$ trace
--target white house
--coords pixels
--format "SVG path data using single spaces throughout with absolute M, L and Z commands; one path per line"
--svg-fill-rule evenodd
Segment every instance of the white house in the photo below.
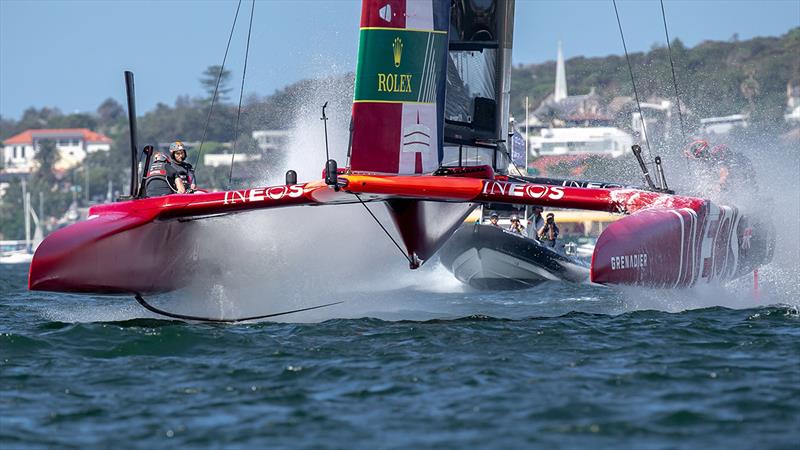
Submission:
M 283 151 L 291 135 L 290 130 L 257 130 L 252 132 L 252 137 L 257 143 L 259 149 L 263 152 Z
M 629 134 L 615 127 L 569 127 L 565 128 L 543 128 L 540 135 L 530 136 L 529 140 L 532 156 L 557 155 L 570 155 L 603 154 L 617 157 L 629 151 L 633 141 Z
M 633 112 L 631 116 L 631 128 L 635 134 L 644 138 L 646 132 L 648 136 L 652 139 L 657 136 L 662 136 L 666 135 L 672 122 L 672 111 L 673 105 L 672 101 L 660 99 L 657 103 L 644 102 L 639 105 L 644 116 L 644 121 L 638 110 Z
M 212 167 L 229 166 L 231 165 L 232 155 L 228 153 L 212 153 L 212 154 L 203 154 L 203 161 L 204 165 Z M 261 154 L 257 154 L 237 153 L 233 158 L 235 163 L 245 163 L 255 161 L 259 161 L 263 158 Z
M 60 171 L 66 170 L 82 162 L 88 153 L 110 150 L 112 140 L 104 135 L 85 128 L 75 128 L 73 129 L 30 129 L 3 141 L 3 154 L 4 170 L 8 173 L 30 173 L 34 167 L 34 156 L 40 145 L 41 141 L 54 141 L 59 157 L 54 168 Z
M 747 115 L 743 114 L 734 114 L 729 116 L 702 118 L 700 121 L 702 127 L 706 134 L 711 135 L 715 134 L 720 135 L 726 134 L 735 128 L 739 127 L 743 128 L 747 128 L 749 124 Z

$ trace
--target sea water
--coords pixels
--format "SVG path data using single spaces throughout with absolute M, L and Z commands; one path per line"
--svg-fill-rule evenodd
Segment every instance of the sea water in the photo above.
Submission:
M 82 297 L 25 291 L 26 269 L 18 265 L 0 267 L 0 448 L 413 448 L 618 448 L 797 449 L 800 436 L 800 318 L 796 300 L 766 289 L 760 300 L 753 298 L 746 283 L 737 288 L 662 292 L 550 283 L 525 291 L 485 293 L 466 291 L 443 269 L 432 265 L 417 284 L 372 286 L 367 290 L 335 294 L 346 303 L 275 322 L 218 325 L 165 320 L 144 311 L 129 298 Z M 262 309 L 277 301 L 264 294 Z M 175 304 L 161 298 L 161 307 Z

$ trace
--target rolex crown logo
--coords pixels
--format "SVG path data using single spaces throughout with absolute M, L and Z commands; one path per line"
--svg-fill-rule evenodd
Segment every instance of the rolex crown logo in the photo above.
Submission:
M 401 63 L 401 60 L 403 48 L 403 44 L 402 40 L 398 37 L 396 37 L 392 45 L 393 51 L 394 63 L 395 67 L 399 67 Z

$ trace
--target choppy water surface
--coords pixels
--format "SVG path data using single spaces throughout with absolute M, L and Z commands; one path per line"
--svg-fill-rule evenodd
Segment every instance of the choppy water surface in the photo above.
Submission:
M 631 448 L 796 449 L 800 438 L 800 322 L 795 299 L 768 297 L 756 303 L 743 288 L 740 297 L 728 290 L 666 294 L 553 284 L 520 293 L 464 293 L 438 272 L 428 277 L 441 277 L 439 288 L 417 286 L 350 295 L 348 303 L 296 318 L 314 323 L 264 323 L 221 326 L 155 319 L 128 299 L 89 298 L 25 292 L 25 268 L 0 267 L 0 403 L 2 448 L 114 448 L 212 447 L 217 448 Z

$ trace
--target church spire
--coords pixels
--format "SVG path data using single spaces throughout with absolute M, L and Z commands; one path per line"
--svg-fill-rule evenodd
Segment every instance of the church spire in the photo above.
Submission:
M 564 61 L 561 42 L 560 40 L 558 44 L 556 78 L 554 97 L 554 101 L 558 102 L 564 99 L 568 96 Z

